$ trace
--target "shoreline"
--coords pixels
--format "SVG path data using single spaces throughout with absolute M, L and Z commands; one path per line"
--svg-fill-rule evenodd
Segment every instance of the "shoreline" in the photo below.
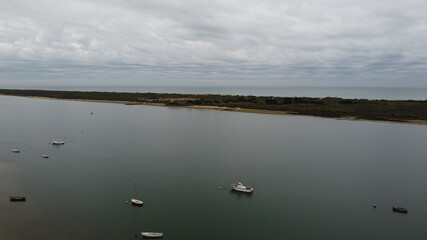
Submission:
M 190 106 L 171 106 L 164 103 L 145 103 L 129 101 L 106 100 L 81 99 L 71 99 L 53 98 L 49 97 L 29 96 L 14 96 L 17 97 L 25 97 L 35 99 L 53 100 L 70 101 L 90 102 L 103 103 L 123 104 L 126 105 L 139 105 L 158 106 L 169 107 L 176 108 L 174 107 L 185 108 L 198 109 L 211 110 L 228 111 L 254 113 L 268 114 L 283 115 L 292 115 L 284 111 L 273 111 L 253 109 L 230 108 L 230 107 L 196 105 Z M 8 95 L 0 94 L 0 95 L 5 96 L 12 96 Z
M 207 110 L 228 111 L 232 112 L 249 113 L 258 114 L 281 115 L 300 116 L 330 119 L 352 121 L 363 121 L 367 122 L 390 123 L 399 124 L 422 125 L 427 126 L 427 121 L 423 120 L 408 120 L 404 121 L 400 120 L 377 120 L 363 119 L 351 116 L 347 117 L 336 118 L 332 117 L 326 117 L 310 115 L 301 114 L 284 111 L 265 110 L 259 109 L 232 108 L 231 107 L 211 106 L 198 105 L 186 106 L 171 106 L 164 103 L 154 103 L 140 102 L 130 101 L 108 100 L 81 99 L 68 99 L 48 97 L 34 96 L 29 96 L 9 95 L 0 93 L 0 96 L 8 96 L 23 97 L 35 99 L 53 100 L 72 101 L 87 102 L 104 103 L 108 103 L 128 105 L 144 105 L 151 106 L 172 107 L 198 109 Z

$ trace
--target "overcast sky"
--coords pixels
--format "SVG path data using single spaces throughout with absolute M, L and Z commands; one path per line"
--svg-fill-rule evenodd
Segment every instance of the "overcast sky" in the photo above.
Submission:
M 185 85 L 214 86 L 346 86 L 427 87 L 427 0 L 421 0 L 281 0 L 212 0 L 208 1 L 194 0 L 81 0 L 0 0 L 0 85 L 45 85 Z

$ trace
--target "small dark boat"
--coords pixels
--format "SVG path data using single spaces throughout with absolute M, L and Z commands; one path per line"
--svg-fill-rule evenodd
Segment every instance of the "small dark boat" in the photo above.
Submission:
M 11 196 L 10 199 L 10 201 L 26 201 L 26 197 L 22 196 Z
M 407 209 L 395 206 L 393 206 L 392 209 L 394 212 L 407 213 L 408 213 L 408 210 Z

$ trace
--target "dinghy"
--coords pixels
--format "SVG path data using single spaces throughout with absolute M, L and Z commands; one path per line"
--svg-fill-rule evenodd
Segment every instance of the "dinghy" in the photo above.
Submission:
M 10 199 L 10 201 L 26 201 L 26 197 L 22 196 L 11 196 Z
M 139 206 L 143 206 L 143 202 L 141 200 L 135 199 L 131 199 L 131 203 L 134 205 Z
M 159 238 L 163 237 L 163 233 L 161 232 L 141 232 L 141 233 L 143 237 L 152 238 Z
M 408 210 L 407 209 L 395 206 L 393 206 L 392 209 L 393 211 L 403 213 L 408 213 Z
M 63 145 L 66 143 L 63 141 L 55 140 L 57 141 L 52 141 L 51 144 L 54 145 Z

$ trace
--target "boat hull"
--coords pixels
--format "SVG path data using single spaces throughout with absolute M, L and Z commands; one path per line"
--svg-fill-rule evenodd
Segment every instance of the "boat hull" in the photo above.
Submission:
M 253 186 L 246 186 L 239 182 L 236 184 L 232 184 L 231 186 L 234 191 L 242 192 L 245 193 L 252 193 L 253 191 Z
M 163 237 L 163 233 L 161 232 L 141 232 L 141 235 L 146 238 L 161 238 Z
M 404 208 L 393 206 L 392 209 L 394 212 L 404 213 L 408 213 L 408 210 Z
M 26 197 L 22 196 L 11 196 L 10 199 L 10 201 L 16 202 L 17 201 L 26 201 Z
M 139 206 L 143 206 L 143 202 L 139 200 L 135 199 L 131 199 L 131 201 L 132 205 Z
M 253 188 L 247 189 L 241 189 L 233 188 L 233 191 L 241 192 L 246 193 L 253 193 Z

